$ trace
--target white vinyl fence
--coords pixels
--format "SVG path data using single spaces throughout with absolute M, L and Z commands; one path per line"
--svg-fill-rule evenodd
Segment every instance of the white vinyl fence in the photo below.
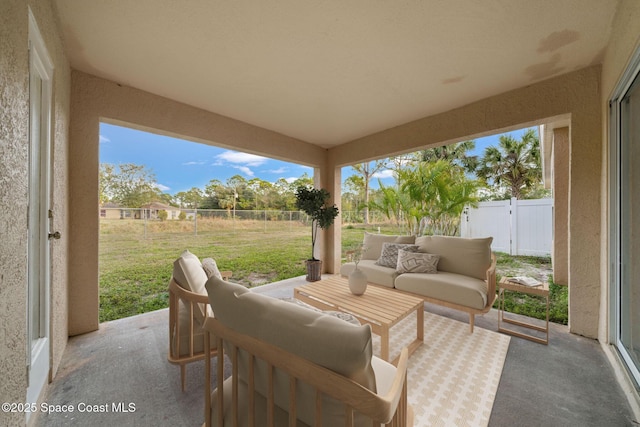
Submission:
M 466 208 L 462 215 L 461 222 L 461 236 L 469 238 L 493 237 L 492 250 L 513 255 L 550 256 L 552 251 L 553 231 L 553 199 L 519 200 L 512 198 L 511 200 L 484 202 L 479 203 L 478 208 Z

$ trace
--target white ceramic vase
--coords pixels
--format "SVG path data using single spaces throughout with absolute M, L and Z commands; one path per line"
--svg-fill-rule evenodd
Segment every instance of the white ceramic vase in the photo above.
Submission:
M 366 291 L 367 285 L 367 277 L 364 272 L 357 268 L 351 272 L 348 279 L 350 291 L 355 295 L 362 295 Z

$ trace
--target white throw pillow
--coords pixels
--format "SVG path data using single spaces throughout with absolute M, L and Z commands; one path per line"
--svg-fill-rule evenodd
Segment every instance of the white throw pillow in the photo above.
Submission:
M 412 252 L 400 249 L 398 254 L 398 258 L 396 267 L 396 271 L 401 274 L 404 273 L 424 273 L 437 274 L 437 266 L 439 259 L 439 255 L 426 253 Z

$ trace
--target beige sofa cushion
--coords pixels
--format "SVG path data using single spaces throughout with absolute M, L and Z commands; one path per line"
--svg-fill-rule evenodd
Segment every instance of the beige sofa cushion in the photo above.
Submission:
M 415 243 L 420 247 L 420 252 L 432 253 L 440 256 L 438 264 L 438 270 L 462 275 L 484 280 L 486 277 L 486 272 L 491 264 L 491 249 L 492 237 L 473 239 L 445 236 L 423 236 L 417 238 Z
M 212 277 L 205 283 L 213 310 L 217 319 L 228 327 L 238 332 L 272 344 L 354 380 L 363 386 L 375 392 L 376 388 L 376 379 L 372 364 L 372 353 L 371 330 L 369 325 L 355 326 L 334 317 L 308 310 L 302 307 L 252 292 L 241 286 Z M 312 425 L 315 394 L 301 386 L 297 397 L 299 420 Z M 343 417 L 344 411 L 343 405 L 336 402 L 327 401 L 323 406 L 327 425 Z M 276 372 L 277 382 L 283 386 L 275 392 L 275 403 L 282 408 L 286 408 L 288 400 L 288 382 L 281 372 Z M 266 367 L 262 364 L 256 364 L 256 390 L 266 396 Z M 240 356 L 239 380 L 247 382 L 247 356 L 243 352 Z
M 394 287 L 394 281 L 398 274 L 394 268 L 392 268 L 376 265 L 374 260 L 363 260 L 358 263 L 358 269 L 362 271 L 367 277 L 367 282 L 376 284 L 392 288 Z M 348 277 L 355 268 L 355 263 L 350 262 L 342 265 L 340 269 L 340 274 L 343 276 Z
M 412 273 L 402 274 L 397 277 L 395 281 L 395 287 L 400 290 L 409 292 L 443 301 L 449 302 L 467 307 L 483 310 L 487 302 L 487 285 L 485 281 L 471 277 L 454 273 L 440 271 L 438 274 L 420 273 Z
M 382 252 L 382 247 L 384 242 L 393 243 L 397 243 L 412 244 L 416 241 L 414 236 L 409 236 L 389 235 L 377 234 L 365 232 L 363 240 L 364 251 L 361 260 L 378 260 Z

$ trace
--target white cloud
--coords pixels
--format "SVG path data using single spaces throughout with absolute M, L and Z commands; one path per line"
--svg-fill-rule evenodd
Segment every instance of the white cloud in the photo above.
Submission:
M 170 187 L 157 183 L 156 186 L 160 191 L 165 192 L 171 189 L 170 188 Z
M 245 166 L 232 166 L 235 168 L 239 170 L 245 174 L 252 177 L 254 176 L 254 173 L 249 167 Z
M 267 172 L 277 174 L 281 174 L 287 171 L 287 168 L 283 167 L 280 167 L 280 168 L 272 170 L 268 170 Z
M 101 134 L 99 136 L 99 141 L 100 143 L 104 143 L 111 142 L 111 140 L 105 136 Z
M 191 161 L 187 162 L 181 164 L 183 165 L 202 165 L 206 163 L 205 161 Z
M 382 179 L 389 178 L 394 178 L 394 174 L 393 170 L 388 169 L 384 169 L 386 170 L 383 170 L 374 174 L 373 177 L 376 178 Z
M 292 183 L 298 179 L 300 178 L 298 177 L 288 177 L 290 178 L 285 178 L 285 181 L 289 183 Z
M 231 163 L 238 164 L 242 164 L 253 167 L 259 166 L 265 163 L 268 159 L 264 157 L 251 154 L 231 151 L 226 151 L 216 156 L 217 159 Z

